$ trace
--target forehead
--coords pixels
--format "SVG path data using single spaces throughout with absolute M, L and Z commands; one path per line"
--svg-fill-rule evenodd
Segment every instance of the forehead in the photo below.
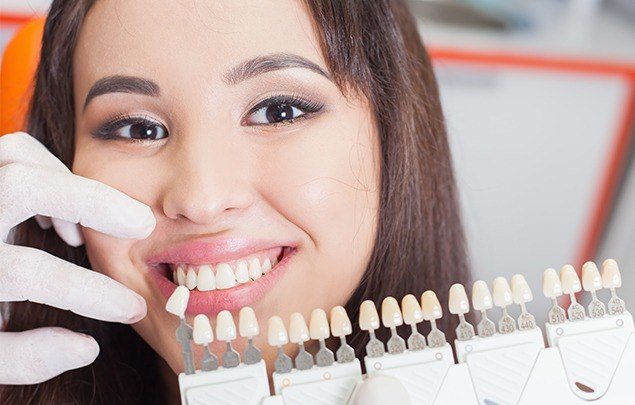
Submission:
M 312 27 L 311 19 L 300 0 L 178 0 L 100 0 L 95 2 L 82 25 L 73 58 L 74 81 L 76 94 L 86 94 L 91 84 L 102 77 L 114 74 L 129 74 L 152 78 L 160 83 L 164 81 L 183 84 L 196 80 L 220 81 L 220 75 L 236 63 L 260 55 L 277 52 L 296 53 L 326 68 Z

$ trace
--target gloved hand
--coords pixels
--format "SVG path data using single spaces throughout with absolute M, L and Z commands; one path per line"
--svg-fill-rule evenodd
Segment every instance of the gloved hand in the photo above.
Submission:
M 116 237 L 142 239 L 149 236 L 157 222 L 148 206 L 102 183 L 75 175 L 37 140 L 26 133 L 19 132 L 0 137 L 0 302 L 27 300 L 69 310 L 80 315 L 100 320 L 125 323 L 134 323 L 145 317 L 147 309 L 143 298 L 123 285 L 99 273 L 88 270 L 36 249 L 8 244 L 7 238 L 11 228 L 35 215 L 41 227 L 46 228 L 53 226 L 63 240 L 74 247 L 83 244 L 79 224 Z M 47 380 L 68 370 L 82 367 L 93 362 L 99 352 L 99 347 L 92 337 L 61 328 L 49 327 L 22 332 L 2 332 L 2 323 L 0 318 L 0 384 L 33 384 Z

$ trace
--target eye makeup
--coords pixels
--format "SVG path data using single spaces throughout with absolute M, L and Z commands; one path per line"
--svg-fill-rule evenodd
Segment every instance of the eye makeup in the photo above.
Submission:
M 155 141 L 168 137 L 168 130 L 161 122 L 152 118 L 147 115 L 137 115 L 123 114 L 115 117 L 98 126 L 95 130 L 91 131 L 93 137 L 104 140 L 126 140 L 134 142 Z M 121 135 L 120 132 L 129 126 L 130 136 Z
M 245 127 L 274 128 L 291 125 L 296 122 L 310 118 L 320 113 L 326 105 L 322 102 L 311 100 L 296 93 L 278 94 L 270 95 L 254 103 L 252 107 L 247 108 L 247 111 L 240 120 L 240 125 Z M 121 114 L 109 119 L 90 132 L 94 138 L 102 140 L 117 140 L 131 142 L 155 142 L 160 141 L 169 136 L 168 128 L 160 121 L 147 114 Z M 256 115 L 265 116 L 266 120 L 274 122 L 254 122 L 252 117 Z M 276 117 L 277 113 L 281 117 Z
M 282 125 L 288 125 L 300 119 L 306 119 L 318 113 L 324 108 L 324 104 L 318 101 L 309 100 L 296 94 L 285 95 L 283 94 L 270 96 L 261 101 L 257 102 L 254 106 L 248 109 L 248 113 L 241 119 L 241 125 L 246 126 L 271 126 L 276 127 Z M 261 124 L 248 123 L 248 119 L 257 112 L 263 109 L 268 109 L 274 106 L 285 106 L 297 109 L 302 111 L 301 116 L 286 119 L 276 122 Z

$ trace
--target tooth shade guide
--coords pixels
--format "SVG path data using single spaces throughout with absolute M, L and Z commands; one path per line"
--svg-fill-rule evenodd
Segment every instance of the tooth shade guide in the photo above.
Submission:
M 488 318 L 486 310 L 481 310 L 481 319 L 477 325 L 477 332 L 480 337 L 486 337 L 493 336 L 496 332 L 496 327 L 493 321 Z
M 606 259 L 602 265 L 602 281 L 604 289 L 609 289 L 611 293 L 611 297 L 608 303 L 608 313 L 611 315 L 622 314 L 626 310 L 624 301 L 617 296 L 616 289 L 622 286 L 621 275 L 617 263 L 612 259 Z
M 560 277 L 563 293 L 568 294 L 570 298 L 570 304 L 567 310 L 569 320 L 574 321 L 579 321 L 584 320 L 586 316 L 585 311 L 583 306 L 576 301 L 575 293 L 581 291 L 582 287 L 578 276 L 572 265 L 564 265 L 560 271 Z
M 608 313 L 611 315 L 615 315 L 624 313 L 626 311 L 625 304 L 623 300 L 617 296 L 615 288 L 611 288 L 611 297 L 608 303 Z
M 488 337 L 494 335 L 496 331 L 496 328 L 494 322 L 488 318 L 487 310 L 493 308 L 493 300 L 488 286 L 486 282 L 482 280 L 478 280 L 474 282 L 472 289 L 472 307 L 481 313 L 481 318 L 476 327 L 478 335 L 481 337 Z
M 209 351 L 209 344 L 214 340 L 213 333 L 209 320 L 206 315 L 200 314 L 194 318 L 193 335 L 195 343 L 203 346 L 203 356 L 201 362 L 201 371 L 212 371 L 218 369 L 218 358 Z
M 436 348 L 444 346 L 446 343 L 446 339 L 444 333 L 437 329 L 436 320 L 442 318 L 442 309 L 436 294 L 430 290 L 426 290 L 421 297 L 421 306 L 424 319 L 430 322 L 431 331 L 429 333 L 427 337 L 428 346 L 432 348 Z
M 457 315 L 459 318 L 459 324 L 456 329 L 457 339 L 462 341 L 468 340 L 474 337 L 474 327 L 466 321 L 465 314 L 469 312 L 469 302 L 465 288 L 459 283 L 452 285 L 449 292 L 448 305 L 450 313 Z
M 224 310 L 218 313 L 216 321 L 217 340 L 224 341 L 226 342 L 226 350 L 223 354 L 222 358 L 223 362 L 222 363 L 223 367 L 228 368 L 237 367 L 240 363 L 240 356 L 233 348 L 231 342 L 236 339 L 236 327 L 231 312 Z
M 513 302 L 511 289 L 507 280 L 503 277 L 496 277 L 493 282 L 493 294 L 494 304 L 502 310 L 502 314 L 498 324 L 499 333 L 503 334 L 513 333 L 516 329 L 516 324 L 515 319 L 508 314 L 507 307 Z
M 270 346 L 277 347 L 277 355 L 274 361 L 274 366 L 277 373 L 287 373 L 291 371 L 293 367 L 291 358 L 284 353 L 283 346 L 289 342 L 289 337 L 281 316 L 271 316 L 268 321 L 268 326 L 267 330 L 268 342 Z
M 385 327 L 389 328 L 391 332 L 391 336 L 387 343 L 388 354 L 396 354 L 403 353 L 406 349 L 404 340 L 397 334 L 396 327 L 403 324 L 403 319 L 399 305 L 394 297 L 386 297 L 382 303 L 382 322 Z
M 298 398 L 300 403 L 305 403 L 303 399 L 309 398 L 309 401 L 313 399 L 323 399 L 322 394 L 312 395 L 307 391 L 307 396 L 302 396 L 304 388 L 298 385 L 307 386 L 317 382 L 319 386 L 313 385 L 325 394 L 330 393 L 330 389 L 336 385 L 335 381 L 343 376 L 336 370 L 342 370 L 342 367 L 360 366 L 355 358 L 352 363 L 335 365 L 331 368 L 329 367 L 325 368 L 311 367 L 302 368 L 296 365 L 296 370 L 291 370 L 291 374 L 273 374 L 273 380 L 275 392 L 279 399 L 283 397 L 283 389 L 290 388 L 286 392 L 291 394 L 291 390 L 295 390 L 293 394 L 295 398 Z M 536 349 L 542 351 L 544 346 L 542 334 L 538 328 L 521 333 L 516 333 L 508 335 L 496 335 L 490 339 L 476 339 L 469 341 L 456 341 L 454 346 L 456 349 L 456 355 L 460 362 L 469 363 L 466 359 L 467 353 L 472 353 L 474 354 L 492 350 L 495 352 L 501 349 L 500 354 L 510 361 L 519 360 L 522 354 L 527 352 L 528 344 L 541 347 Z M 379 374 L 392 372 L 392 368 L 401 368 L 414 366 L 410 371 L 430 371 L 437 365 L 444 363 L 449 359 L 448 367 L 452 367 L 452 360 L 453 354 L 450 345 L 446 344 L 443 348 L 429 349 L 418 353 L 414 352 L 407 352 L 402 355 L 386 355 L 381 358 L 365 358 L 366 370 L 369 370 L 368 376 L 372 376 L 371 373 L 378 372 Z M 615 327 L 616 321 L 618 326 L 626 325 L 628 327 L 622 329 L 628 329 L 629 324 L 619 323 L 624 321 L 628 316 L 622 317 L 606 317 L 600 320 L 590 320 L 573 324 L 568 321 L 563 327 L 547 325 L 547 331 L 551 328 L 550 339 L 551 353 L 556 354 L 559 349 L 554 342 L 558 342 L 559 337 L 571 337 L 571 332 L 579 331 L 583 331 L 589 332 L 588 327 L 594 325 L 598 326 L 607 325 L 610 321 L 611 327 Z M 478 383 L 470 380 L 470 376 L 474 378 L 474 374 L 466 374 L 460 380 L 454 379 L 440 389 L 445 392 L 440 395 L 435 395 L 432 397 L 428 397 L 432 402 L 437 398 L 441 398 L 440 402 L 449 404 L 460 398 L 460 403 L 473 403 L 480 402 L 480 398 L 478 392 L 473 401 L 460 394 L 455 387 L 465 387 L 464 391 L 468 391 L 474 382 L 474 388 L 478 391 Z M 541 363 L 538 359 L 538 363 L 531 362 L 526 365 L 531 365 L 531 373 L 535 369 L 533 364 L 542 364 L 541 372 L 545 372 L 554 365 L 550 363 Z M 503 402 L 502 398 L 497 402 L 501 403 L 518 403 L 508 396 Z M 266 381 L 268 377 L 264 368 L 264 362 L 261 362 L 263 369 L 261 381 Z M 495 374 L 501 370 L 500 364 L 489 366 L 496 370 L 489 370 Z M 527 386 L 532 387 L 534 391 L 544 389 L 535 385 L 517 385 L 519 388 Z M 578 380 L 585 382 L 585 386 L 594 388 L 598 393 L 598 386 L 595 384 L 586 384 L 585 380 Z M 569 387 L 566 380 L 561 380 L 563 388 L 569 392 Z M 545 392 L 544 397 L 544 403 L 550 403 L 548 400 L 550 393 Z M 222 372 L 215 375 L 214 379 L 218 376 L 226 377 L 229 373 Z M 331 334 L 335 336 L 340 333 L 334 331 L 335 329 L 331 323 Z M 549 373 L 550 378 L 555 378 L 562 374 L 559 372 L 555 374 Z M 403 379 L 398 376 L 397 377 L 402 383 L 409 382 L 404 375 Z M 446 381 L 453 373 L 443 373 L 443 375 Z M 241 374 L 247 367 L 242 366 L 237 369 Z M 513 368 L 512 372 L 520 371 L 520 365 L 516 363 L 519 369 Z M 417 363 L 413 362 L 405 365 L 414 359 L 421 360 Z M 269 394 L 266 392 L 262 398 L 268 398 Z M 539 403 L 542 401 L 528 401 L 528 403 Z M 557 329 L 564 330 L 564 333 L 557 333 Z M 224 388 L 216 384 L 220 391 Z M 512 377 L 508 374 L 506 370 L 505 377 Z M 462 381 L 464 385 L 457 384 L 458 381 Z M 458 370 L 458 367 L 454 367 L 451 371 Z M 236 375 L 235 371 L 230 371 L 234 376 Z M 470 356 L 473 360 L 478 356 Z M 424 388 L 416 392 L 424 392 Z M 629 327 L 632 329 L 632 319 Z M 541 382 L 546 381 L 541 376 Z M 494 379 L 484 381 L 499 381 Z M 485 361 L 489 360 L 486 354 Z M 468 368 L 471 372 L 471 363 Z M 238 379 L 235 379 L 227 382 L 233 382 Z M 569 403 L 565 400 L 559 402 Z M 421 381 L 415 381 L 415 385 Z M 572 386 L 571 389 L 575 390 L 576 388 Z M 361 369 L 360 372 L 360 382 L 361 380 Z M 411 326 L 417 322 L 409 324 Z M 579 336 L 574 336 L 575 340 Z M 491 353 L 496 355 L 500 353 Z M 320 401 L 326 403 L 329 401 Z
M 543 295 L 552 300 L 552 305 L 548 313 L 548 322 L 551 324 L 557 324 L 564 323 L 566 319 L 566 312 L 558 303 L 557 298 L 563 294 L 559 275 L 554 268 L 547 268 L 542 275 L 542 287 Z
M 423 314 L 419 303 L 416 297 L 412 294 L 408 294 L 402 298 L 401 306 L 404 323 L 410 326 L 411 330 L 410 336 L 408 338 L 407 342 L 408 350 L 415 351 L 423 350 L 426 346 L 425 337 L 418 332 L 417 324 L 423 321 Z
M 241 337 L 247 338 L 247 345 L 243 352 L 244 363 L 248 365 L 259 363 L 261 361 L 262 357 L 261 351 L 253 344 L 253 337 L 259 335 L 260 330 L 254 310 L 249 307 L 243 307 L 239 313 L 239 333 Z
M 519 305 L 521 309 L 521 313 L 518 318 L 518 329 L 522 331 L 532 329 L 536 327 L 535 317 L 526 310 L 526 303 L 533 300 L 533 295 L 525 278 L 521 274 L 517 274 L 512 277 L 512 283 L 511 285 L 514 302 Z
M 594 262 L 586 262 L 582 268 L 582 281 L 583 289 L 591 294 L 591 300 L 587 307 L 588 311 L 589 317 L 594 318 L 602 318 L 606 313 L 606 307 L 603 302 L 600 301 L 597 296 L 597 291 L 602 289 L 602 279 L 599 271 Z
M 289 329 L 289 340 L 293 343 L 298 344 L 299 351 L 294 360 L 297 370 L 307 370 L 313 367 L 314 363 L 312 355 L 306 351 L 304 343 L 310 339 L 308 327 L 304 318 L 301 313 L 293 313 L 290 318 Z
M 347 313 L 342 306 L 336 306 L 330 310 L 330 317 L 331 333 L 334 337 L 338 337 L 340 340 L 340 345 L 335 354 L 338 363 L 351 363 L 355 358 L 355 353 L 353 348 L 347 344 L 346 336 L 352 334 L 352 325 Z
M 312 311 L 311 316 L 309 330 L 310 328 L 310 337 L 315 340 L 318 340 L 319 344 L 319 349 L 315 356 L 315 360 L 318 367 L 326 367 L 332 365 L 335 360 L 333 352 L 326 347 L 325 341 L 330 335 L 330 330 L 328 320 L 325 311 L 321 309 L 316 309 Z
M 379 328 L 379 317 L 374 302 L 366 299 L 360 306 L 359 319 L 359 327 L 361 330 L 368 331 L 370 339 L 366 347 L 366 352 L 368 357 L 373 358 L 382 357 L 385 353 L 384 343 L 376 338 L 375 330 Z

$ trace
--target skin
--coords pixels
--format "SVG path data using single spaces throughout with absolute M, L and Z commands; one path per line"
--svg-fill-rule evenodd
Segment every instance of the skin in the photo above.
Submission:
M 261 324 L 261 334 L 255 341 L 270 366 L 276 350 L 266 343 L 266 319 L 279 314 L 287 323 L 291 312 L 302 312 L 307 320 L 312 309 L 343 305 L 358 284 L 369 260 L 376 231 L 379 196 L 379 149 L 378 138 L 369 107 L 361 97 L 346 98 L 331 80 L 310 70 L 296 67 L 269 72 L 230 86 L 221 80 L 225 71 L 251 57 L 281 52 L 297 54 L 328 71 L 308 14 L 299 1 L 257 0 L 253 1 L 165 2 L 159 8 L 153 1 L 97 1 L 82 26 L 74 56 L 73 78 L 76 125 L 73 172 L 105 183 L 152 207 L 158 225 L 146 240 L 120 240 L 84 227 L 82 231 L 92 269 L 102 272 L 144 296 L 149 314 L 133 327 L 177 374 L 183 369 L 180 351 L 173 334 L 179 320 L 165 311 L 166 300 L 149 274 L 145 261 L 149 254 L 177 242 L 210 236 L 264 239 L 283 238 L 298 242 L 298 250 L 287 271 L 265 297 L 252 305 Z M 252 106 L 271 95 L 294 94 L 325 105 L 319 113 L 278 127 L 249 125 L 242 120 Z M 119 114 L 144 115 L 165 125 L 169 133 L 166 139 L 133 142 L 126 139 L 106 140 L 95 138 L 91 132 Z M 159 97 L 128 93 L 111 93 L 97 96 L 83 109 L 88 91 L 97 80 L 117 73 L 151 79 L 161 88 Z M 216 342 L 210 347 L 219 355 L 225 346 Z M 245 339 L 238 339 L 234 347 L 241 351 Z M 294 353 L 290 344 L 286 352 Z

